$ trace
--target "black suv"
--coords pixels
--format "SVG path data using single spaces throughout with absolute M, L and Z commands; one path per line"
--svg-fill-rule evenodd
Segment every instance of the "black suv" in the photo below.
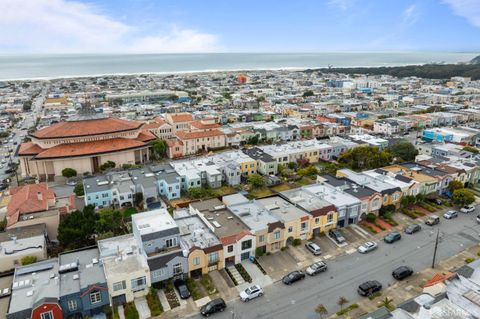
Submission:
M 200 312 L 202 315 L 208 317 L 208 316 L 217 312 L 222 312 L 224 311 L 226 307 L 226 303 L 225 302 L 222 298 L 218 298 L 211 301 L 201 307 Z
M 412 275 L 413 273 L 413 269 L 407 266 L 401 266 L 393 270 L 392 275 L 395 279 L 400 280 L 402 280 Z
M 297 281 L 301 280 L 305 278 L 305 274 L 303 272 L 299 271 L 294 271 L 290 273 L 283 277 L 282 282 L 287 285 L 289 285 Z
M 369 296 L 376 292 L 380 291 L 382 288 L 382 284 L 379 282 L 375 280 L 371 280 L 373 281 L 368 281 L 360 285 L 357 290 L 360 295 L 365 296 Z
M 391 244 L 401 239 L 401 234 L 397 232 L 392 232 L 388 234 L 384 237 L 384 242 Z
M 182 300 L 183 299 L 187 299 L 190 297 L 190 293 L 185 282 L 185 281 L 178 279 L 179 280 L 175 280 L 174 285 L 177 289 Z
M 330 229 L 329 232 L 329 236 L 335 240 L 338 244 L 342 244 L 342 243 L 346 242 L 346 241 L 344 237 L 340 231 L 336 229 Z

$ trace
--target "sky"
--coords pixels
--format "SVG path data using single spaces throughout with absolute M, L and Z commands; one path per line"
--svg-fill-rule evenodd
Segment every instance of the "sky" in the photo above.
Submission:
M 9 54 L 54 53 L 189 53 L 224 52 L 332 52 L 343 51 L 432 51 L 473 52 L 480 51 L 480 0 L 244 0 L 240 1 L 230 0 L 0 0 L 0 53 Z

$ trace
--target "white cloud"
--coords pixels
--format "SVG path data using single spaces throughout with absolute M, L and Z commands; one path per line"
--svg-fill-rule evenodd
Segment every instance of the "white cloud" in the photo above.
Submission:
M 412 4 L 405 9 L 403 13 L 403 18 L 402 22 L 404 26 L 410 26 L 414 24 L 418 19 L 419 16 L 416 5 L 414 4 Z
M 447 4 L 452 8 L 454 13 L 459 16 L 466 18 L 471 24 L 477 27 L 480 27 L 480 0 L 443 0 L 443 2 Z
M 341 10 L 346 10 L 352 7 L 354 3 L 357 0 L 328 0 L 328 5 L 337 8 Z
M 146 52 L 150 53 L 179 52 L 211 52 L 219 49 L 218 38 L 214 35 L 190 29 L 183 29 L 177 26 L 159 33 L 147 35 L 143 34 L 136 27 L 116 20 L 101 12 L 99 8 L 76 1 L 58 0 L 0 0 L 0 51 L 29 53 L 33 52 L 58 53 L 75 52 L 110 52 L 127 53 L 132 52 L 139 53 Z

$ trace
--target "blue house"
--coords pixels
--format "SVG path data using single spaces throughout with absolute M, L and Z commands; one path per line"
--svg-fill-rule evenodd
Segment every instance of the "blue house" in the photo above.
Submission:
M 173 199 L 180 198 L 181 194 L 181 177 L 174 169 L 170 164 L 163 164 L 159 165 L 153 165 L 148 168 L 155 174 L 157 180 L 159 192 L 161 196 L 165 196 L 169 200 Z
M 422 135 L 422 139 L 426 141 L 432 142 L 451 142 L 453 139 L 453 134 L 446 133 L 439 130 L 432 129 L 430 130 L 423 130 Z
M 97 247 L 94 246 L 59 254 L 59 267 L 58 269 L 60 281 L 59 286 L 60 290 L 59 297 L 61 307 L 63 311 L 64 318 L 76 318 L 91 317 L 97 314 L 103 313 L 104 307 L 110 304 L 107 282 L 104 273 L 103 265 L 99 261 L 99 252 Z
M 97 208 L 101 208 L 110 206 L 113 202 L 113 193 L 111 185 L 109 180 L 106 175 L 102 175 L 98 176 L 88 177 L 83 179 L 83 183 L 85 195 L 84 197 L 86 205 L 92 205 Z

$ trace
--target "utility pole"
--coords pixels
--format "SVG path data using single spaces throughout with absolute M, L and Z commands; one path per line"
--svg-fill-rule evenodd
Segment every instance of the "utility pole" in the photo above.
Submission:
M 431 268 L 434 269 L 435 265 L 436 256 L 437 250 L 439 239 L 439 229 L 437 229 L 437 233 L 435 242 L 433 258 Z

